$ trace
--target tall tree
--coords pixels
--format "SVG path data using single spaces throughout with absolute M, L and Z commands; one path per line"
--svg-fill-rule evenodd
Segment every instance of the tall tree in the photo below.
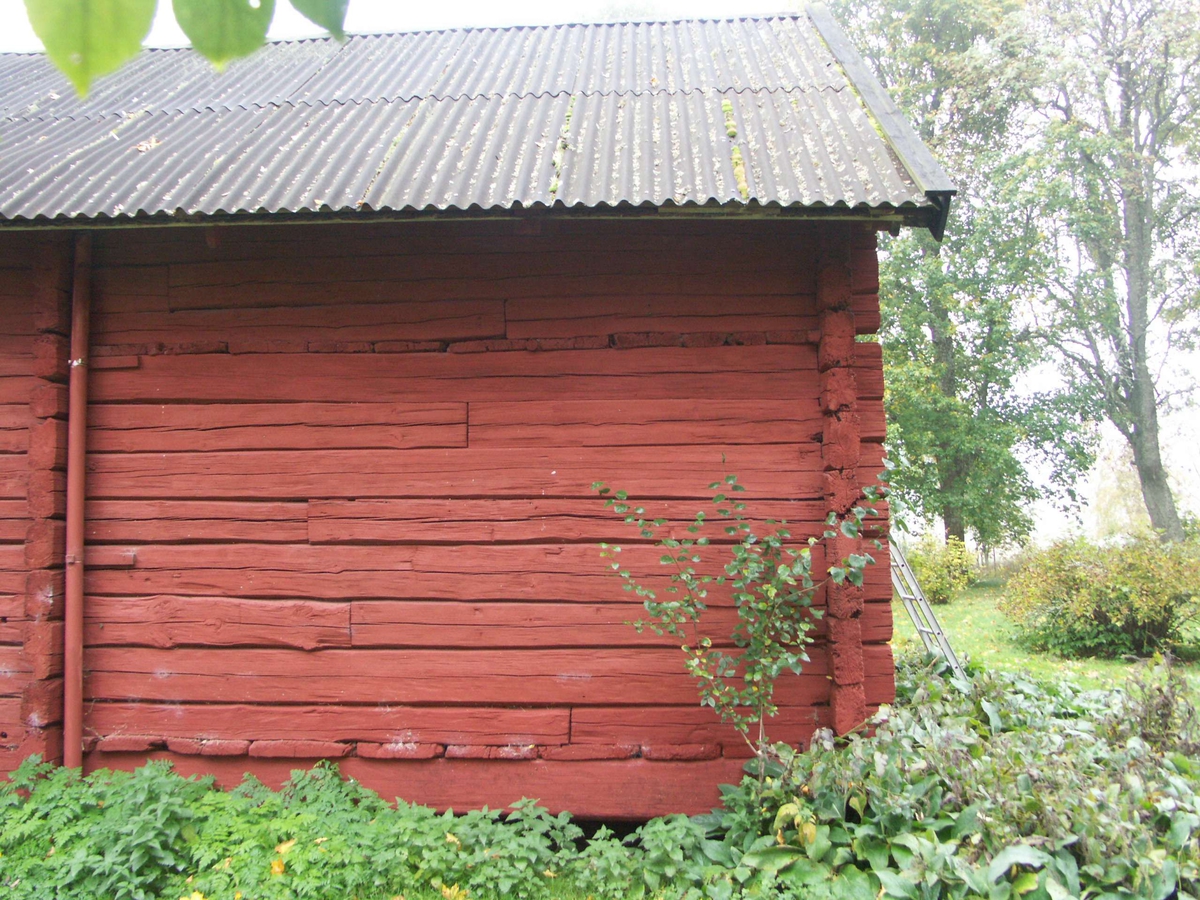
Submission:
M 1021 324 L 1017 310 L 1035 295 L 1043 266 L 1037 222 L 1028 215 L 1016 215 L 1006 180 L 1013 175 L 986 155 L 979 155 L 980 171 L 993 175 L 993 183 L 977 183 L 962 201 L 952 237 L 939 249 L 926 234 L 911 234 L 890 241 L 881 276 L 881 296 L 885 296 L 883 334 L 890 444 L 898 457 L 892 480 L 906 502 L 925 520 L 940 516 L 947 537 L 972 537 L 986 548 L 1026 539 L 1031 530 L 1030 503 L 1045 496 L 1075 501 L 1073 484 L 1092 462 L 1093 430 L 1086 398 L 1062 389 L 1030 390 L 1033 371 L 1045 364 L 1045 343 L 1035 329 Z M 1039 484 L 1029 474 L 1029 463 L 1039 461 L 1050 481 Z
M 1105 414 L 1129 444 L 1151 523 L 1166 539 L 1182 539 L 1184 533 L 1162 461 L 1158 410 L 1177 392 L 1191 387 L 1172 364 L 1173 352 L 1196 346 L 1200 316 L 1200 158 L 1200 3 L 1195 0 L 1052 0 L 1036 10 L 1036 24 L 1048 53 L 1045 117 L 1038 126 L 1024 164 L 1043 175 L 1027 202 L 1036 206 L 1054 256 L 1041 313 L 1042 323 L 1065 363 L 1062 373 L 1070 383 L 1093 394 Z
M 962 539 L 969 533 L 986 546 L 1024 539 L 1032 527 L 1027 505 L 1044 493 L 1028 474 L 1027 463 L 1037 456 L 1048 458 L 1058 496 L 1071 497 L 1071 483 L 1091 462 L 1090 435 L 1079 395 L 1064 391 L 1024 392 L 1021 385 L 1043 360 L 1044 342 L 1034 328 L 1017 325 L 1018 313 L 1035 294 L 1044 270 L 1040 229 L 1024 204 L 1021 167 L 1013 165 L 1023 115 L 1030 107 L 1037 81 L 1037 62 L 1022 5 L 1014 0 L 847 0 L 838 7 L 856 44 L 863 48 L 879 77 L 957 182 L 960 192 L 945 243 L 939 246 L 926 234 L 908 233 L 884 242 L 881 288 L 890 447 L 898 465 L 891 475 L 899 496 L 925 520 L 941 517 L 947 535 Z

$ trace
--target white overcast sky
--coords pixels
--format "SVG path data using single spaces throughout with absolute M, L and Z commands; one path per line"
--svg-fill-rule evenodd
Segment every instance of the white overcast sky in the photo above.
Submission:
M 417 30 L 467 26 L 493 26 L 656 18 L 719 17 L 799 9 L 799 0 L 573 0 L 490 0 L 441 0 L 431 3 L 418 3 L 407 0 L 350 0 L 346 30 L 356 33 Z M 42 49 L 26 18 L 23 0 L 0 0 L 0 51 L 34 51 Z M 269 37 L 279 39 L 317 36 L 322 32 L 293 10 L 288 0 L 276 0 L 276 14 Z M 146 46 L 183 46 L 188 42 L 172 18 L 169 0 L 159 0 L 159 11 Z

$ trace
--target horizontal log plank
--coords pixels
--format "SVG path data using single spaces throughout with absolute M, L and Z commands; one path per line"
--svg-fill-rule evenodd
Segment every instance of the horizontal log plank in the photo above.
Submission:
M 13 375 L 15 376 L 0 376 L 0 405 L 17 404 L 28 404 L 32 391 L 45 382 L 40 379 L 30 376 Z
M 203 702 L 277 703 L 281 702 L 340 703 L 559 705 L 607 705 L 622 704 L 684 705 L 697 700 L 696 681 L 684 672 L 679 650 L 654 648 L 582 650 L 324 650 L 312 651 L 261 649 L 220 650 L 177 648 L 167 650 L 99 647 L 88 650 L 85 694 L 89 699 Z M 816 654 L 803 676 L 783 678 L 776 686 L 777 701 L 783 705 L 802 706 L 822 702 L 828 689 L 825 654 Z
M 471 404 L 469 440 L 472 447 L 622 446 L 821 442 L 825 419 L 815 397 L 784 403 L 773 400 L 626 400 L 479 402 Z M 859 414 L 863 424 L 862 439 L 882 442 L 884 435 L 882 401 L 865 401 Z
M 535 499 L 513 500 L 487 499 L 335 500 L 308 501 L 308 539 L 314 543 L 411 543 L 574 542 L 579 541 L 629 543 L 641 542 L 637 530 L 596 499 Z M 724 524 L 710 498 L 695 501 L 647 500 L 644 508 L 649 517 L 668 519 L 667 532 L 678 538 L 687 537 L 686 527 L 692 524 L 697 513 L 704 510 L 710 519 L 709 536 L 714 541 L 722 537 Z M 823 520 L 828 508 L 824 500 L 756 501 L 747 512 L 759 518 L 807 524 Z M 798 537 L 805 529 L 798 527 L 791 529 Z
M 157 595 L 137 598 L 90 596 L 85 607 L 85 642 L 88 647 L 129 645 L 165 648 L 183 646 L 232 647 L 236 646 L 291 647 L 307 650 L 351 646 L 351 605 L 283 600 L 266 601 L 242 598 Z
M 560 647 L 678 646 L 681 639 L 666 635 L 657 635 L 648 627 L 639 633 L 630 622 L 645 617 L 643 608 L 625 603 L 600 604 L 498 603 L 358 601 L 351 603 L 352 641 L 354 647 L 418 648 L 423 647 L 533 649 Z M 701 633 L 710 635 L 718 646 L 731 646 L 729 635 L 737 620 L 736 611 L 729 607 L 711 609 L 704 615 Z
M 94 405 L 89 408 L 88 452 L 197 452 L 231 450 L 329 449 L 393 449 L 466 447 L 467 406 L 463 403 L 344 403 L 246 404 L 176 404 L 168 405 L 122 404 Z
M 351 603 L 352 637 L 354 647 L 382 647 L 515 648 L 625 646 L 680 646 L 680 638 L 655 634 L 648 626 L 639 633 L 630 622 L 647 617 L 643 608 L 620 603 L 573 604 L 568 607 L 553 603 L 486 603 L 383 601 L 355 601 Z M 714 605 L 702 615 L 700 633 L 709 636 L 717 646 L 731 646 L 731 633 L 738 620 L 735 608 Z M 891 604 L 887 602 L 866 603 L 860 619 L 864 641 L 879 642 L 890 640 L 892 628 Z M 813 636 L 823 635 L 827 621 L 815 621 Z
M 88 500 L 85 511 L 87 540 L 92 543 L 227 542 L 258 542 L 299 543 L 308 540 L 307 504 L 303 502 L 256 502 L 185 500 Z
M 0 545 L 0 572 L 19 572 L 23 574 L 26 568 L 24 547 Z M 1 589 L 0 592 L 6 592 Z
M 148 228 L 95 241 L 96 266 L 146 266 L 164 262 L 204 262 L 246 260 L 284 261 L 315 256 L 347 255 L 355 257 L 503 254 L 532 253 L 577 248 L 611 253 L 623 250 L 669 254 L 741 257 L 757 248 L 777 259 L 813 260 L 822 226 L 801 220 L 746 221 L 674 220 L 668 223 L 644 219 L 598 220 L 543 219 L 534 230 L 512 219 L 479 219 L 453 222 L 305 223 L 305 240 L 298 240 L 292 226 L 221 226 L 215 230 Z M 13 253 L 14 268 L 26 266 L 29 257 Z
M 95 402 L 162 400 L 168 402 L 285 400 L 411 401 L 414 391 L 438 386 L 437 400 L 511 400 L 510 392 L 522 385 L 538 391 L 531 399 L 545 399 L 558 381 L 565 381 L 565 397 L 599 377 L 664 379 L 684 373 L 696 384 L 707 374 L 726 379 L 742 375 L 776 375 L 780 399 L 791 397 L 785 378 L 796 372 L 805 376 L 797 389 L 816 383 L 816 352 L 807 345 L 774 345 L 765 347 L 661 348 L 615 352 L 607 349 L 560 353 L 407 354 L 336 354 L 276 353 L 268 354 L 153 356 L 144 358 L 140 369 L 94 372 Z M 337 392 L 326 396 L 317 392 L 335 387 Z M 694 391 L 659 396 L 694 396 Z M 612 395 L 598 394 L 597 399 L 609 399 Z M 807 389 L 796 396 L 809 398 Z M 744 395 L 724 394 L 734 400 Z M 634 390 L 626 396 L 643 396 Z
M 95 402 L 329 402 L 333 401 L 392 402 L 422 395 L 457 402 L 564 399 L 607 399 L 615 395 L 666 400 L 702 396 L 718 399 L 735 399 L 756 393 L 768 379 L 782 402 L 813 397 L 819 389 L 815 369 L 777 370 L 764 365 L 759 371 L 715 371 L 700 368 L 700 357 L 681 362 L 679 370 L 649 377 L 615 367 L 623 354 L 643 354 L 644 349 L 627 350 L 581 350 L 569 353 L 518 351 L 463 354 L 430 353 L 332 354 L 222 354 L 144 357 L 139 369 L 109 369 L 94 372 Z M 419 359 L 436 361 L 429 368 L 442 367 L 442 359 L 529 360 L 526 371 L 473 375 L 467 370 L 391 376 L 378 373 L 388 359 Z M 537 375 L 538 358 L 584 356 L 604 352 L 604 364 L 591 372 Z M 859 399 L 880 400 L 883 393 L 882 370 L 876 367 L 855 368 Z M 375 373 L 356 378 L 343 371 L 323 373 L 322 361 L 331 358 L 368 361 Z M 270 376 L 268 359 L 289 359 L 299 357 L 308 365 L 308 371 L 290 376 Z M 244 378 L 179 374 L 179 370 L 201 369 L 210 361 L 220 361 L 224 371 L 246 370 Z M 663 348 L 657 350 L 702 354 L 742 348 Z M 797 345 L 769 345 L 757 348 L 765 354 Z M 26 396 L 26 388 L 19 389 L 13 396 Z
M 823 466 L 817 445 L 718 445 L 701 447 L 501 449 L 483 448 L 381 451 L 334 450 L 151 454 L 97 454 L 89 457 L 89 494 L 98 498 L 265 499 L 424 497 L 585 497 L 595 495 L 590 486 L 598 480 L 620 485 L 633 496 L 705 499 L 707 484 L 729 472 L 737 472 L 749 498 L 814 499 L 824 494 Z M 882 459 L 881 445 L 873 444 L 863 447 L 864 467 L 879 467 Z M 11 491 L 18 494 L 23 489 L 25 472 L 11 474 Z M 0 485 L 3 480 L 4 457 L 0 457 Z
M 281 306 L 269 309 L 238 308 L 132 311 L 123 303 L 109 305 L 110 311 L 95 316 L 94 339 L 97 343 L 120 344 L 195 342 L 232 342 L 250 340 L 350 342 L 408 340 L 466 340 L 505 336 L 504 304 L 502 299 L 479 300 L 464 299 L 421 303 L 411 302 L 357 303 L 334 306 Z M 212 296 L 221 296 L 220 288 Z
M 11 645 L 0 645 L 0 697 L 19 697 L 22 690 L 28 681 L 32 670 L 20 646 Z
M 124 733 L 164 737 L 235 740 L 319 740 L 485 745 L 556 744 L 568 741 L 570 711 L 566 709 L 527 709 L 496 707 L 439 707 L 300 705 L 272 706 L 236 704 L 95 703 L 86 712 L 85 726 L 99 735 Z
M 588 544 L 477 545 L 468 552 L 454 545 L 382 546 L 296 545 L 146 545 L 131 546 L 111 545 L 88 547 L 85 583 L 89 593 L 125 596 L 158 594 L 339 600 L 349 599 L 538 600 L 593 602 L 604 600 L 639 602 L 635 594 L 623 591 L 596 547 Z M 659 563 L 661 551 L 653 546 L 627 546 L 621 554 L 620 564 L 658 591 L 669 585 L 669 569 Z M 869 598 L 875 586 L 891 594 L 885 565 L 869 567 L 865 575 Z M 707 555 L 697 571 L 719 574 L 726 553 Z M 823 554 L 814 554 L 814 570 L 821 571 Z M 712 603 L 721 604 L 721 590 L 713 589 Z
M 711 291 L 713 276 L 690 271 L 680 274 L 666 272 L 634 273 L 604 271 L 608 263 L 593 254 L 592 270 L 546 275 L 513 274 L 512 261 L 505 260 L 505 273 L 490 279 L 483 274 L 463 275 L 464 261 L 460 259 L 447 260 L 441 273 L 423 279 L 404 274 L 405 260 L 398 267 L 389 260 L 369 271 L 356 260 L 337 260 L 339 269 L 349 263 L 360 277 L 344 279 L 330 271 L 309 281 L 286 281 L 279 267 L 255 267 L 274 272 L 274 281 L 171 286 L 170 295 L 171 310 L 198 310 L 216 308 L 253 308 L 431 302 L 463 300 L 552 297 L 573 300 L 604 296 L 644 293 L 690 295 Z M 753 274 L 755 293 L 791 296 L 803 291 L 809 285 L 793 274 L 774 271 L 760 271 Z
M 612 334 L 626 332 L 674 332 L 685 333 L 765 331 L 810 331 L 818 326 L 816 300 L 812 295 L 757 296 L 748 291 L 743 295 L 720 294 L 647 296 L 643 292 L 632 296 L 590 297 L 586 303 L 568 304 L 558 298 L 511 299 L 506 304 L 507 335 L 511 338 L 563 338 Z
M 741 745 L 741 739 L 731 725 L 721 721 L 713 710 L 698 705 L 684 706 L 627 707 L 578 707 L 572 710 L 571 744 L 660 744 L 665 745 L 706 744 Z M 828 707 L 824 705 L 799 707 L 781 707 L 779 714 L 767 722 L 767 731 L 771 740 L 805 747 L 815 728 L 827 726 L 831 720 Z

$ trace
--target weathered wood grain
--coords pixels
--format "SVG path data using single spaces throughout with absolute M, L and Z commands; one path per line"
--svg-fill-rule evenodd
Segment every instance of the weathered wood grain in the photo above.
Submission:
M 644 609 L 625 603 L 574 604 L 511 602 L 421 602 L 382 600 L 351 602 L 352 644 L 357 647 L 415 648 L 423 647 L 472 648 L 515 648 L 629 646 L 680 646 L 680 639 L 654 633 L 648 626 L 639 633 L 631 623 L 645 617 Z M 714 605 L 702 617 L 701 633 L 709 636 L 717 646 L 729 646 L 738 615 L 731 605 Z M 890 602 L 866 603 L 860 621 L 865 641 L 878 642 L 890 640 L 892 625 Z M 826 620 L 817 620 L 812 635 L 819 637 L 825 632 Z
M 413 546 L 261 545 L 249 544 L 195 544 L 93 545 L 86 552 L 88 593 L 131 597 L 157 594 L 327 600 L 361 599 L 500 600 L 541 600 L 571 602 L 640 602 L 636 595 L 623 591 L 595 546 L 588 544 L 544 544 L 478 545 L 466 550 L 453 545 L 421 545 Z M 620 563 L 648 585 L 660 590 L 669 585 L 669 568 L 660 564 L 661 551 L 651 545 L 630 546 L 623 550 Z M 889 592 L 886 566 L 872 566 L 866 572 L 867 598 L 875 599 L 874 587 Z M 696 566 L 698 573 L 720 574 L 724 553 L 714 553 Z M 710 600 L 714 606 L 726 603 L 723 590 L 714 586 Z M 819 547 L 814 556 L 814 568 L 820 572 L 825 557 Z
M 811 265 L 822 225 L 800 220 L 749 221 L 675 220 L 669 222 L 623 217 L 619 220 L 542 219 L 534 229 L 519 220 L 476 219 L 450 222 L 372 223 L 305 223 L 304 240 L 297 240 L 294 226 L 263 225 L 210 229 L 140 229 L 123 234 L 110 233 L 96 237 L 95 255 L 97 266 L 145 266 L 165 262 L 196 262 L 246 260 L 282 261 L 319 255 L 380 256 L 449 256 L 543 252 L 571 248 L 610 252 L 628 249 L 665 255 L 693 255 L 737 258 L 755 250 L 795 265 Z M 29 260 L 14 256 L 14 266 L 26 266 Z
M 285 600 L 264 601 L 245 598 L 156 595 L 143 597 L 90 597 L 85 609 L 85 644 L 90 647 L 109 646 L 145 646 L 163 648 L 182 646 L 235 647 L 292 647 L 306 650 L 351 646 L 351 612 L 349 603 L 320 603 Z
M 202 452 L 226 450 L 346 449 L 386 449 L 466 447 L 466 403 L 329 403 L 239 404 L 174 404 L 170 405 L 120 404 L 92 405 L 89 410 L 89 452 Z
M 671 745 L 694 744 L 721 744 L 731 747 L 740 747 L 742 740 L 731 726 L 722 722 L 710 708 L 694 705 L 641 707 L 619 706 L 576 707 L 571 714 L 571 744 L 656 744 Z M 826 705 L 781 707 L 779 714 L 768 724 L 771 739 L 804 746 L 815 729 L 829 724 L 829 711 Z M 827 698 L 827 694 L 817 702 L 823 704 Z
M 570 712 L 566 709 L 527 709 L 496 707 L 417 707 L 395 706 L 289 705 L 116 703 L 98 703 L 89 708 L 85 725 L 99 734 L 131 733 L 168 737 L 238 740 L 304 740 L 319 735 L 322 740 L 483 745 L 532 744 L 559 744 L 568 741 Z
M 748 284 L 744 296 L 724 293 L 648 295 L 643 292 L 631 295 L 593 297 L 581 304 L 564 304 L 560 298 L 511 299 L 506 304 L 507 335 L 512 338 L 559 338 L 632 332 L 682 332 L 807 331 L 817 327 L 815 297 L 805 294 L 761 296 L 750 293 Z
M 479 300 L 467 299 L 420 303 L 412 302 L 355 303 L 349 298 L 344 306 L 297 306 L 284 304 L 268 309 L 191 309 L 167 311 L 164 297 L 163 309 L 130 310 L 123 296 L 120 307 L 113 303 L 109 312 L 100 311 L 95 318 L 94 341 L 105 344 L 175 343 L 181 340 L 227 342 L 250 340 L 365 342 L 404 340 L 464 340 L 505 336 L 504 308 L 502 299 Z
M 303 502 L 249 502 L 193 500 L 93 500 L 87 502 L 85 511 L 87 540 L 92 543 L 137 543 L 196 542 L 219 543 L 244 542 L 269 543 L 300 543 L 308 540 L 307 504 Z
M 644 543 L 636 529 L 606 507 L 597 499 L 501 499 L 315 500 L 308 501 L 308 540 L 314 543 L 439 543 L 454 544 L 539 542 L 546 543 L 593 542 Z M 723 539 L 723 522 L 710 498 L 690 501 L 653 500 L 643 506 L 649 518 L 666 518 L 670 535 L 683 538 L 699 510 L 709 514 L 708 537 L 716 543 Z M 808 524 L 823 520 L 827 510 L 824 500 L 755 501 L 751 511 L 759 521 L 769 519 L 794 523 L 793 533 L 798 537 L 807 531 Z
M 469 444 L 476 447 L 633 446 L 697 444 L 734 444 L 801 443 L 821 440 L 825 419 L 815 397 L 783 403 L 776 400 L 642 400 L 638 399 L 573 401 L 479 402 L 471 404 Z M 868 401 L 862 405 L 863 440 L 883 440 L 883 414 L 881 401 Z
M 686 705 L 697 701 L 696 684 L 681 666 L 679 650 L 654 648 L 582 650 L 373 650 L 175 649 L 113 648 L 90 648 L 84 694 L 90 699 L 258 703 L 372 703 L 462 705 L 615 705 L 635 700 L 638 705 Z M 825 677 L 784 678 L 775 689 L 780 705 L 804 706 L 822 702 L 828 689 Z M 816 654 L 807 672 L 820 676 L 826 674 L 824 654 Z
M 588 497 L 596 480 L 619 484 L 633 496 L 704 499 L 708 482 L 737 471 L 750 499 L 814 499 L 824 493 L 823 467 L 817 445 L 714 446 L 699 447 L 506 449 L 257 451 L 219 453 L 127 454 L 94 454 L 89 460 L 89 494 L 97 498 L 266 499 L 426 497 Z M 883 456 L 880 444 L 864 445 L 864 466 L 879 468 Z M 24 472 L 12 474 L 10 491 L 21 492 Z M 4 458 L 0 456 L 0 485 L 4 484 Z
M 579 541 L 639 544 L 645 542 L 635 528 L 596 499 L 491 499 L 315 500 L 308 502 L 308 540 L 316 544 L 526 544 L 568 544 Z M 727 541 L 724 518 L 718 515 L 719 507 L 708 498 L 692 500 L 647 500 L 642 507 L 649 518 L 667 519 L 666 534 L 685 539 L 698 511 L 707 512 L 709 525 L 703 532 L 714 542 Z M 815 523 L 823 521 L 827 511 L 825 500 L 758 500 L 747 512 L 758 529 L 767 529 L 766 521 L 787 522 L 794 537 L 818 532 Z

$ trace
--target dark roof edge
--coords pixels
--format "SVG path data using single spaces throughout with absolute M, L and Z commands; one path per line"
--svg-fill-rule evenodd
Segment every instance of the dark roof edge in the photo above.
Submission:
M 891 98 L 823 3 L 806 4 L 806 12 L 853 87 L 857 92 L 891 148 L 919 188 L 938 210 L 928 227 L 935 240 L 942 241 L 953 195 L 958 190 Z
M 324 223 L 422 222 L 482 219 L 505 220 L 550 218 L 573 219 L 615 219 L 652 218 L 660 220 L 718 219 L 733 220 L 853 221 L 874 223 L 878 228 L 921 227 L 928 221 L 929 207 L 780 206 L 773 203 L 722 203 L 711 201 L 704 204 L 662 205 L 624 203 L 593 206 L 540 205 L 511 207 L 380 210 L 361 211 L 319 210 L 194 213 L 189 214 L 160 212 L 151 214 L 87 217 L 64 216 L 25 218 L 0 218 L 0 231 L 23 231 L 138 228 L 147 227 L 204 227 L 226 225 L 266 225 Z

